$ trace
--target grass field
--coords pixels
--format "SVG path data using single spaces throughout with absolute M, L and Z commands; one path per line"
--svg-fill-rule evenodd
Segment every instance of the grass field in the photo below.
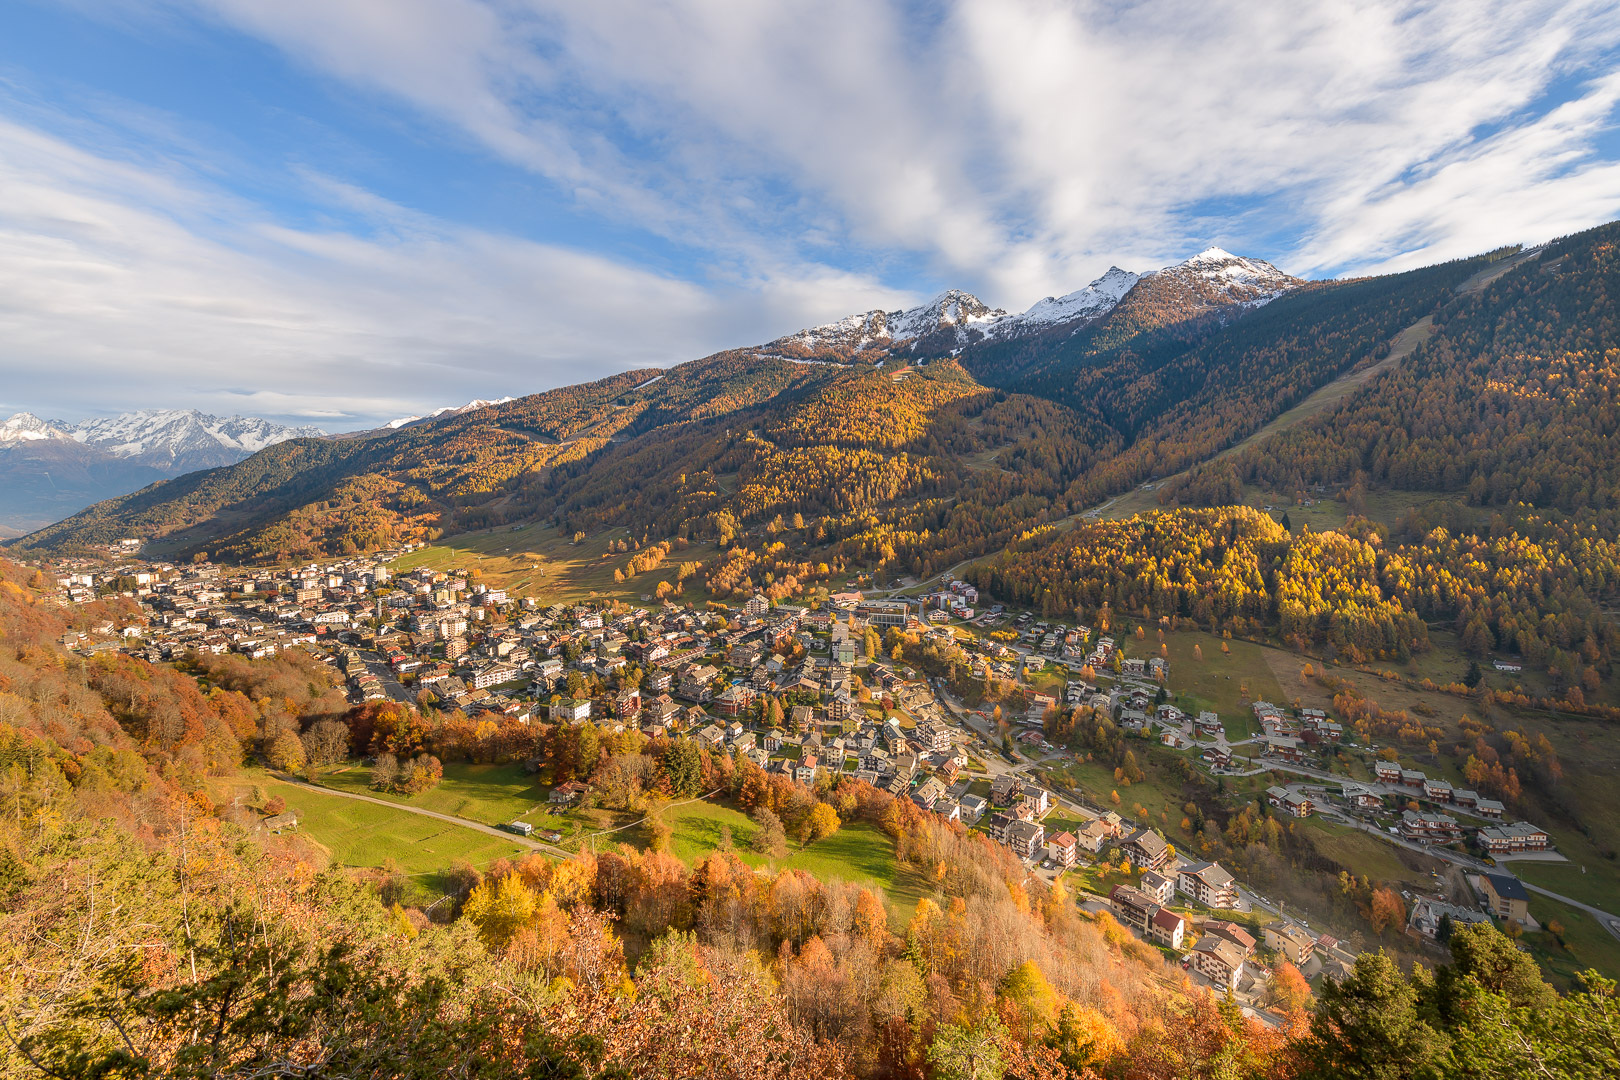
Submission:
M 463 859 L 481 868 L 501 857 L 518 857 L 531 850 L 472 830 L 399 810 L 317 792 L 303 785 L 288 784 L 266 778 L 257 785 L 269 796 L 280 795 L 300 817 L 300 834 L 326 851 L 335 864 L 353 867 L 380 867 L 391 861 L 404 872 L 420 879 L 423 888 L 433 889 L 439 876 L 455 861 Z
M 362 794 L 440 813 L 448 814 L 491 825 L 506 823 L 546 807 L 549 790 L 539 785 L 535 776 L 523 773 L 519 765 L 489 765 L 454 763 L 444 765 L 444 777 L 438 786 L 414 796 L 394 795 L 370 790 L 370 771 L 360 765 L 321 776 L 321 784 L 339 790 Z
M 1193 713 L 1206 709 L 1216 711 L 1220 715 L 1229 740 L 1244 739 L 1251 733 L 1253 700 L 1267 700 L 1283 705 L 1297 695 L 1286 693 L 1266 655 L 1277 651 L 1251 642 L 1235 639 L 1226 642 L 1230 649 L 1230 655 L 1221 654 L 1222 638 L 1205 632 L 1176 632 L 1165 635 L 1171 667 L 1169 686 L 1173 701 L 1185 711 Z M 1202 652 L 1202 660 L 1195 659 L 1195 646 Z
M 1307 830 L 1317 851 L 1359 874 L 1365 874 L 1374 880 L 1391 881 L 1423 882 L 1426 878 L 1425 873 L 1409 869 L 1402 861 L 1395 848 L 1363 832 L 1315 817 L 1294 824 L 1296 828 Z M 1438 868 L 1438 861 L 1421 856 Z
M 1574 985 L 1576 973 L 1594 967 L 1610 978 L 1620 977 L 1620 942 L 1587 913 L 1531 893 L 1530 913 L 1544 928 L 1553 919 L 1563 925 L 1564 945 L 1560 946 L 1552 934 L 1546 931 L 1525 934 L 1523 941 L 1556 984 L 1566 990 Z
M 653 594 L 660 580 L 673 581 L 679 562 L 709 560 L 717 551 L 711 544 L 695 544 L 683 551 L 673 552 L 665 565 L 621 583 L 613 580 L 613 572 L 626 564 L 630 555 L 608 553 L 609 543 L 630 538 L 624 529 L 605 530 L 576 543 L 549 526 L 533 524 L 522 526 L 506 526 L 448 537 L 399 559 L 393 567 L 401 572 L 425 566 L 438 570 L 475 569 L 484 583 L 507 590 L 514 597 L 534 596 L 546 602 L 570 602 L 593 598 L 639 604 L 643 596 Z M 701 603 L 711 598 L 695 578 L 687 580 L 682 598 Z

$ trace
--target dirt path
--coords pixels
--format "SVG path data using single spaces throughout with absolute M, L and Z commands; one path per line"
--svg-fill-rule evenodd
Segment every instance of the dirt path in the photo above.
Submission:
M 482 832 L 517 845 L 523 846 L 565 859 L 573 858 L 573 854 L 563 849 L 511 832 L 464 818 L 414 807 L 391 801 L 309 783 L 299 778 L 285 774 L 272 774 L 282 782 L 299 786 L 316 793 L 365 802 L 430 818 L 457 826 Z

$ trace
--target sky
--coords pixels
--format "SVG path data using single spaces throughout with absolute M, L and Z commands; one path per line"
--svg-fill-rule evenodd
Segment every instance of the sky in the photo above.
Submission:
M 0 12 L 0 410 L 71 420 L 141 408 L 192 408 L 350 430 L 478 397 L 517 395 L 764 341 L 857 311 L 904 306 L 957 286 L 1011 311 L 1078 289 L 1113 265 L 1147 271 L 1216 245 L 1310 278 L 1385 272 L 1554 237 L 1620 217 L 1620 5 L 1604 2 L 1146 0 L 1139 2 L 813 0 L 10 0 Z

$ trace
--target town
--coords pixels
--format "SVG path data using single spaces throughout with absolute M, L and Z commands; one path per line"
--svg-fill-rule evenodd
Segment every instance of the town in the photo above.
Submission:
M 1059 710 L 1081 708 L 1110 719 L 1126 735 L 1181 755 L 1211 778 L 1265 776 L 1264 804 L 1281 821 L 1324 815 L 1385 842 L 1435 854 L 1458 868 L 1472 889 L 1471 903 L 1443 890 L 1412 896 L 1407 931 L 1417 941 L 1443 940 L 1451 926 L 1494 918 L 1523 926 L 1528 919 L 1526 886 L 1500 866 L 1515 857 L 1557 858 L 1547 832 L 1526 821 L 1503 822 L 1503 804 L 1401 765 L 1393 752 L 1354 738 L 1324 710 L 1253 701 L 1251 737 L 1230 740 L 1225 718 L 1211 711 L 1186 712 L 1166 699 L 1171 667 L 1165 656 L 1126 656 L 1131 646 L 1088 627 L 1044 622 L 997 604 L 981 607 L 977 589 L 947 576 L 917 596 L 870 598 L 852 588 L 811 603 L 770 602 L 758 594 L 740 605 L 551 604 L 484 585 L 475 571 L 389 568 L 412 548 L 271 571 L 141 562 L 130 545 L 112 560 L 53 562 L 57 602 L 70 606 L 112 596 L 134 602 L 136 614 L 68 635 L 64 648 L 87 655 L 115 649 L 158 664 L 196 653 L 263 659 L 294 648 L 333 668 L 354 704 L 389 701 L 450 710 L 508 725 L 591 724 L 608 733 L 635 728 L 648 737 L 683 737 L 822 791 L 844 777 L 872 785 L 1005 845 L 1035 874 L 1056 882 L 1082 866 L 1119 862 L 1130 875 L 1103 893 L 1077 889 L 1083 908 L 1107 912 L 1138 936 L 1177 957 L 1196 980 L 1233 991 L 1246 1007 L 1263 1004 L 1275 962 L 1286 959 L 1308 977 L 1341 977 L 1355 961 L 1354 950 L 1237 881 L 1225 867 L 1179 853 L 1150 819 L 1136 820 L 1065 784 L 1048 766 L 1065 756 L 1047 740 L 1045 725 Z M 884 642 L 907 634 L 966 654 L 973 678 L 1015 685 L 1024 710 L 1007 717 L 968 705 L 943 680 L 891 659 Z M 583 777 L 553 787 L 548 803 L 564 811 L 591 791 Z M 1351 781 L 1324 760 L 1348 749 L 1363 757 L 1369 777 Z M 1056 671 L 1064 682 L 1061 698 L 1023 683 L 1032 673 Z M 508 827 L 527 836 L 533 827 L 518 820 Z

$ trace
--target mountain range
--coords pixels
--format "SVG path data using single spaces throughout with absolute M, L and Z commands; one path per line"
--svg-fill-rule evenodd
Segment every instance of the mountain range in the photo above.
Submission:
M 647 369 L 345 437 L 279 442 L 228 468 L 181 476 L 88 509 L 19 542 L 27 550 L 65 550 L 136 534 L 153 541 L 149 550 L 250 560 L 300 558 L 521 520 L 551 520 L 573 531 L 615 526 L 654 536 L 682 535 L 726 541 L 796 515 L 818 523 L 797 545 L 886 553 L 919 569 L 996 549 L 1031 528 L 1207 460 L 1327 385 L 1377 361 L 1404 330 L 1454 303 L 1461 284 L 1504 258 L 1498 253 L 1400 274 L 1338 282 L 1303 282 L 1262 261 L 1215 249 L 1141 276 L 1114 267 L 1085 288 L 1010 316 L 957 289 L 910 310 L 870 311 L 768 342 L 661 369 Z
M 43 525 L 100 500 L 138 489 L 165 477 L 233 464 L 271 445 L 293 438 L 322 437 L 325 433 L 317 427 L 291 427 L 263 419 L 238 416 L 220 418 L 193 410 L 145 410 L 72 423 L 43 419 L 23 411 L 0 422 L 0 527 L 15 530 Z

